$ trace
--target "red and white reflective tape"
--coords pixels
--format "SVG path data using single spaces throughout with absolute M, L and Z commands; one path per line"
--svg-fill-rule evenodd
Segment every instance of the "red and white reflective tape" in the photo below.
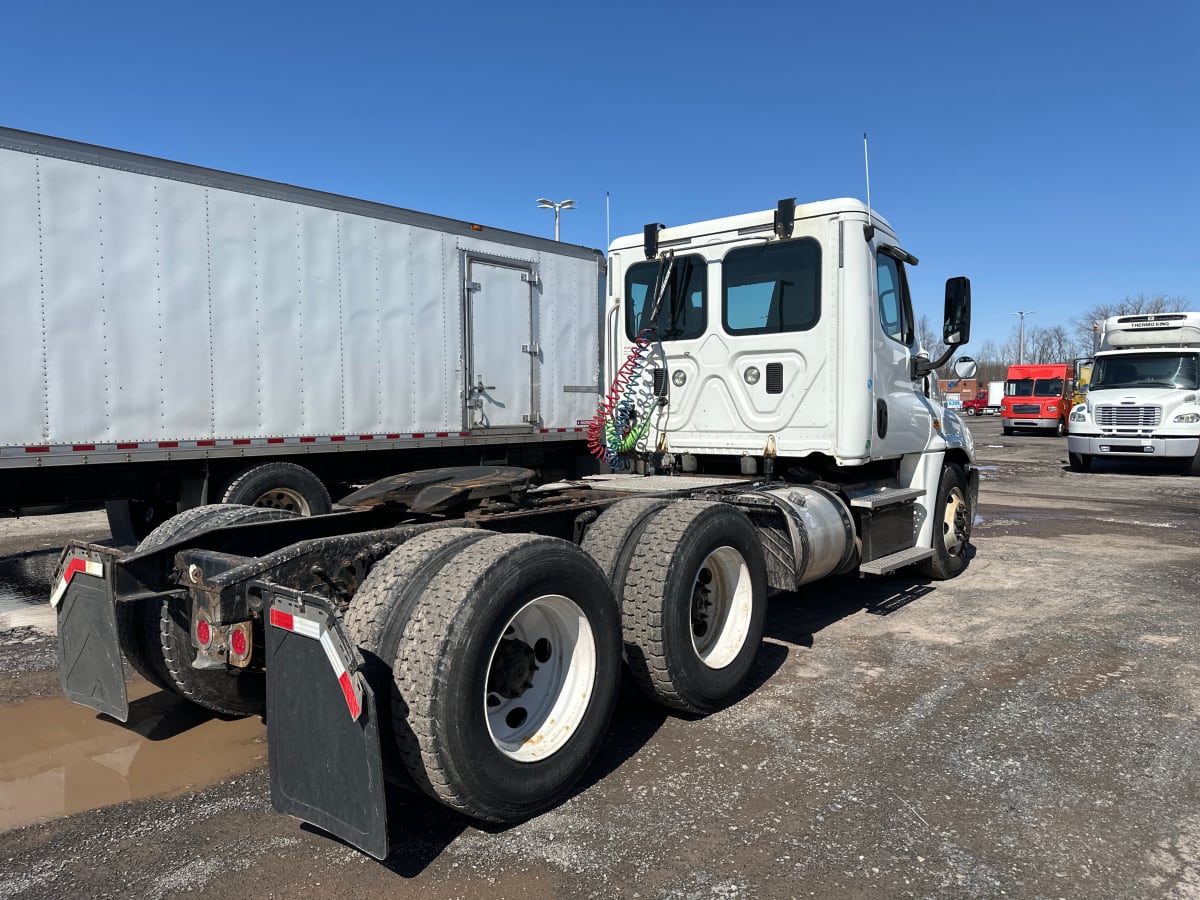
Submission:
M 334 643 L 331 633 L 315 620 L 292 614 L 272 607 L 269 616 L 270 624 L 290 632 L 319 641 L 335 674 L 352 719 L 357 720 L 362 712 L 362 694 L 361 687 L 351 676 Z
M 81 573 L 102 578 L 104 573 L 103 564 L 80 557 L 73 557 L 67 564 L 50 598 L 51 608 L 56 608 L 66 591 L 72 578 L 77 574 Z
M 427 441 L 431 439 L 448 440 L 483 437 L 470 431 L 439 431 L 435 432 L 418 432 L 274 437 L 120 441 L 116 442 L 22 445 L 0 447 L 0 455 L 7 457 L 20 455 L 33 456 L 83 454 L 104 454 L 129 451 L 150 452 L 162 450 L 219 450 L 231 448 L 302 445 L 334 443 Z M 565 428 L 540 428 L 537 432 L 543 435 L 560 434 L 567 435 L 585 432 L 583 427 Z
M 275 626 L 287 631 L 293 632 L 314 639 L 321 639 L 321 627 L 319 622 L 313 620 L 287 613 L 273 607 L 270 611 L 270 623 Z
M 329 631 L 323 630 L 319 640 L 336 675 L 346 703 L 353 719 L 357 720 L 361 714 L 362 704 L 361 693 L 356 683 L 352 679 L 334 645 Z

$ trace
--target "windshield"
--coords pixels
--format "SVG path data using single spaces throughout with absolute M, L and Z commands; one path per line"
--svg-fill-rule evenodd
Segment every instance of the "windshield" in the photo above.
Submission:
M 1064 382 L 1062 378 L 1038 379 L 1026 378 L 1009 380 L 1006 384 L 1006 395 L 1012 397 L 1061 397 Z
M 1110 388 L 1161 387 L 1194 390 L 1200 388 L 1200 366 L 1198 353 L 1183 354 L 1141 354 L 1097 359 L 1094 365 L 1090 385 L 1091 390 Z

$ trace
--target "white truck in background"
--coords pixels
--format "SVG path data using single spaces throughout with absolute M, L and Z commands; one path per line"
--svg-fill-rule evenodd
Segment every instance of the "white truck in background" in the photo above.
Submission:
M 0 382 L 6 390 L 0 421 L 0 513 L 65 502 L 107 502 L 114 535 L 130 544 L 182 509 L 220 500 L 319 514 L 330 510 L 330 492 L 404 470 L 499 461 L 536 468 L 548 475 L 572 474 L 584 451 L 584 428 L 600 393 L 599 321 L 605 260 L 596 250 L 311 190 L 0 127 Z
M 987 389 L 987 398 L 985 412 L 990 415 L 999 415 L 1005 391 L 1005 380 L 989 381 Z
M 351 494 L 329 515 L 299 517 L 278 509 L 222 505 L 193 508 L 160 525 L 133 553 L 74 541 L 63 551 L 54 589 L 62 683 L 68 697 L 125 721 L 130 716 L 122 659 L 157 686 L 227 715 L 266 714 L 273 804 L 382 859 L 405 828 L 420 829 L 418 806 L 390 831 L 387 792 L 404 783 L 478 821 L 509 824 L 550 809 L 571 795 L 605 737 L 624 670 L 649 698 L 673 710 L 702 715 L 738 700 L 761 643 L 769 589 L 810 592 L 828 575 L 884 575 L 910 566 L 934 580 L 953 577 L 967 566 L 979 478 L 970 431 L 924 387 L 970 335 L 970 283 L 965 277 L 948 279 L 943 313 L 945 354 L 931 361 L 919 347 L 906 270 L 918 261 L 862 202 L 842 198 L 667 228 L 657 225 L 611 244 L 602 334 L 608 390 L 588 429 L 589 445 L 611 472 L 540 486 L 531 471 L 513 466 L 446 467 L 387 478 Z M 959 377 L 972 377 L 975 365 L 964 357 L 955 366 Z
M 1150 460 L 1183 460 L 1192 475 L 1200 475 L 1200 311 L 1110 317 L 1102 323 L 1099 349 L 1095 355 L 1085 403 L 1076 405 L 1071 412 L 1068 438 L 1069 466 L 1076 471 L 1087 471 L 1094 459 L 1110 457 Z

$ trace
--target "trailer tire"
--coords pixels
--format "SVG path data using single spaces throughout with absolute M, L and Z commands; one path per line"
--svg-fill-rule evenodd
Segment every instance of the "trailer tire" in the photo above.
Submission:
M 1069 451 L 1068 456 L 1069 467 L 1072 471 L 1081 472 L 1087 472 L 1090 468 L 1092 461 L 1092 456 L 1089 454 L 1074 453 Z
M 625 656 L 636 684 L 653 700 L 676 710 L 702 714 L 711 712 L 737 699 L 761 644 L 766 612 L 766 563 L 757 531 L 744 513 L 728 504 L 701 501 L 676 501 L 655 515 L 646 525 L 647 539 L 632 552 L 621 598 Z
M 965 566 L 966 556 L 974 514 L 971 503 L 966 477 L 961 467 L 955 463 L 946 463 L 942 469 L 933 516 L 933 531 L 932 540 L 933 556 L 917 564 L 920 571 L 929 578 L 936 580 L 946 580 L 959 574 Z
M 566 799 L 593 759 L 609 726 L 620 678 L 620 617 L 602 573 L 587 555 L 567 541 L 542 536 L 489 534 L 486 539 L 460 550 L 425 586 L 404 624 L 394 661 L 393 728 L 398 752 L 412 780 L 431 797 L 471 817 L 493 823 L 514 823 L 552 808 Z
M 229 715 L 249 715 L 262 712 L 265 696 L 265 678 L 262 671 L 228 666 L 223 670 L 200 670 L 192 668 L 191 659 L 195 652 L 191 642 L 190 611 L 187 598 L 174 595 L 164 595 L 116 605 L 136 607 L 127 613 L 126 633 L 136 634 L 132 652 L 126 644 L 126 655 L 133 667 L 154 684 L 173 691 L 203 707 Z M 139 551 L 193 536 L 210 528 L 293 517 L 283 510 L 213 504 L 190 509 L 164 522 L 137 546 Z
M 255 465 L 242 470 L 232 478 L 221 493 L 221 503 L 256 507 L 278 509 L 305 516 L 327 514 L 332 508 L 330 496 L 324 484 L 307 468 L 288 462 L 273 462 Z

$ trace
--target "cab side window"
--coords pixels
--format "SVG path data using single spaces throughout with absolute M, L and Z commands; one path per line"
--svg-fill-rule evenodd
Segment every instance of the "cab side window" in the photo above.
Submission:
M 878 307 L 881 326 L 888 337 L 906 346 L 911 346 L 914 339 L 914 321 L 907 284 L 902 265 L 895 259 L 880 253 L 877 258 Z

